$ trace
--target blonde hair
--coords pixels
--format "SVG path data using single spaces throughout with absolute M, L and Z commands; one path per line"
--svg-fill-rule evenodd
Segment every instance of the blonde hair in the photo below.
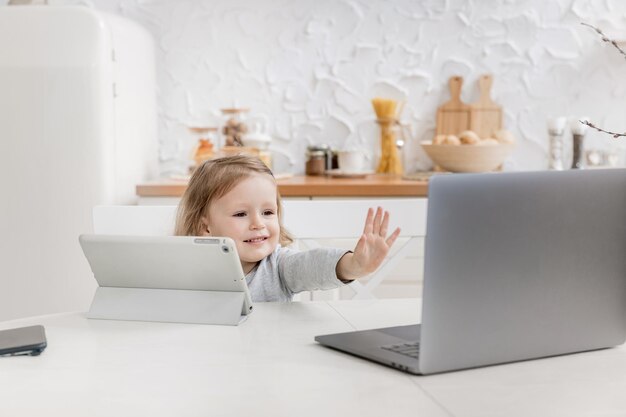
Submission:
M 175 235 L 184 236 L 201 236 L 206 229 L 202 221 L 203 216 L 208 218 L 210 205 L 216 200 L 224 196 L 242 180 L 255 173 L 266 174 L 274 178 L 272 172 L 262 161 L 255 157 L 243 155 L 235 155 L 206 161 L 196 169 L 183 196 L 178 208 L 175 231 Z M 284 246 L 293 242 L 291 235 L 287 232 L 282 223 L 282 207 L 280 194 L 277 188 L 277 214 L 280 228 L 279 243 Z

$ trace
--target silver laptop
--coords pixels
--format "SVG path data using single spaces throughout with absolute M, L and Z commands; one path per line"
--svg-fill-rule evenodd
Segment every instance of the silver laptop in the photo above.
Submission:
M 234 241 L 225 237 L 153 236 L 80 235 L 79 241 L 99 285 L 88 314 L 90 318 L 237 325 L 252 312 L 252 303 Z
M 314 339 L 323 345 L 416 374 L 429 374 L 598 349 L 622 344 L 626 337 L 626 169 L 483 174 L 457 174 L 432 178 L 429 187 L 423 298 L 421 325 L 414 325 L 318 336 Z

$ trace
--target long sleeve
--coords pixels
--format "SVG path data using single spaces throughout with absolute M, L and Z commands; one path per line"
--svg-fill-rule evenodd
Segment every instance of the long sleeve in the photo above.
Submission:
M 349 251 L 333 248 L 320 248 L 301 252 L 293 249 L 285 248 L 278 246 L 274 252 L 260 262 L 256 269 L 249 273 L 246 277 L 247 282 L 253 302 L 290 301 L 296 292 L 333 289 L 344 285 L 336 276 L 336 266 L 340 258 Z
M 337 288 L 343 285 L 336 275 L 336 267 L 339 260 L 347 251 L 342 249 L 330 248 L 319 248 L 300 252 L 295 250 L 285 249 L 279 254 L 278 262 L 279 270 L 279 276 L 289 290 L 293 293 L 304 291 L 325 290 Z

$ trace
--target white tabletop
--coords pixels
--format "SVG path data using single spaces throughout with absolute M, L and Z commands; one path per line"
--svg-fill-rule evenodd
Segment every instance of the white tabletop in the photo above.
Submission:
M 83 313 L 59 314 L 0 323 L 0 329 L 39 324 L 46 327 L 48 347 L 39 357 L 0 357 L 0 416 L 261 416 L 405 416 L 614 416 L 626 414 L 626 347 L 423 377 L 408 374 L 322 347 L 313 341 L 314 335 L 362 329 L 416 323 L 419 319 L 419 300 L 399 300 L 315 302 L 283 304 L 259 303 L 249 319 L 238 327 L 92 320 L 86 319 Z

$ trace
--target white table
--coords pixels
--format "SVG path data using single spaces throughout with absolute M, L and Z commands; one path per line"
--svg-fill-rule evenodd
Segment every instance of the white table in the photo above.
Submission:
M 414 376 L 322 347 L 313 341 L 314 335 L 393 325 L 411 324 L 419 321 L 419 299 L 318 302 L 282 304 L 256 304 L 254 313 L 248 321 L 237 327 L 89 320 L 81 313 L 51 315 L 0 323 L 0 329 L 36 324 L 45 325 L 49 346 L 40 357 L 0 357 L 0 416 L 291 416 L 569 416 L 626 416 L 626 347 L 424 377 Z

